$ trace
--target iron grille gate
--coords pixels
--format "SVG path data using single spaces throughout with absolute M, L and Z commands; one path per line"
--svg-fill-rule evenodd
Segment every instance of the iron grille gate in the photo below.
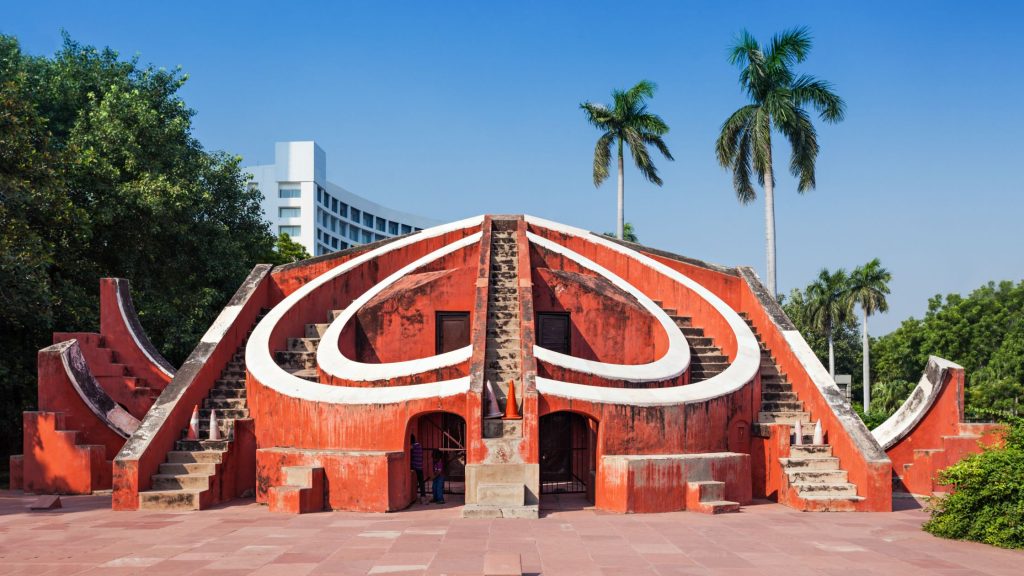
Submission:
M 568 412 L 560 412 L 543 416 L 540 420 L 540 481 L 542 494 L 586 493 L 591 471 L 590 432 L 587 419 L 580 415 Z
M 430 462 L 429 456 L 435 448 L 440 450 L 444 458 L 445 480 L 444 493 L 449 494 L 464 494 L 465 488 L 466 440 L 466 425 L 464 419 L 457 415 L 445 413 L 429 414 L 422 418 L 421 431 L 423 435 L 421 442 L 425 453 L 425 472 L 428 477 L 432 474 L 427 462 Z M 428 492 L 430 484 L 428 480 Z

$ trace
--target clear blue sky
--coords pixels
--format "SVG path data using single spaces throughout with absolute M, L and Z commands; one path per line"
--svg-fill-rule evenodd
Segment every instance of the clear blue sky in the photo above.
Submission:
M 385 204 L 445 220 L 481 213 L 531 213 L 598 231 L 614 229 L 614 178 L 596 190 L 589 175 L 596 133 L 577 106 L 583 100 L 607 101 L 610 90 L 650 78 L 660 86 L 651 106 L 673 129 L 666 139 L 677 161 L 658 163 L 666 185 L 659 189 L 626 170 L 626 214 L 645 244 L 724 264 L 752 264 L 764 275 L 763 204 L 739 205 L 728 174 L 715 163 L 713 144 L 722 121 L 744 102 L 725 49 L 739 30 L 747 28 L 762 40 L 782 29 L 806 24 L 815 36 L 814 49 L 800 70 L 831 81 L 849 105 L 845 123 L 819 127 L 818 189 L 800 197 L 787 172 L 787 149 L 777 146 L 780 291 L 807 284 L 822 266 L 850 268 L 878 256 L 893 275 L 890 312 L 872 321 L 873 334 L 888 331 L 909 315 L 921 316 L 931 294 L 970 291 L 987 280 L 1024 278 L 1024 190 L 1020 167 L 1024 161 L 1024 60 L 1020 53 L 1024 7 L 1022 2 L 815 2 L 402 2 L 288 3 L 288 8 L 256 2 L 100 3 L 17 2 L 4 9 L 0 32 L 17 36 L 30 54 L 51 54 L 59 47 L 61 27 L 81 42 L 110 47 L 159 66 L 181 66 L 191 77 L 182 95 L 197 112 L 194 132 L 207 148 L 236 152 L 249 163 L 270 162 L 275 140 L 314 139 L 328 152 L 328 179 Z

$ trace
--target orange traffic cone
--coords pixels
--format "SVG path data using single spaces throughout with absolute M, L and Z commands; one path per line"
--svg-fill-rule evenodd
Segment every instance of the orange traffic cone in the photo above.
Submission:
M 506 403 L 506 409 L 504 419 L 512 420 L 515 419 L 521 419 L 522 417 L 519 412 L 515 395 L 514 380 L 510 380 Z
M 211 409 L 210 423 L 209 440 L 220 440 L 220 432 L 219 428 L 215 409 Z
M 187 433 L 186 440 L 198 440 L 198 429 L 199 421 L 198 408 L 198 404 L 194 408 Z

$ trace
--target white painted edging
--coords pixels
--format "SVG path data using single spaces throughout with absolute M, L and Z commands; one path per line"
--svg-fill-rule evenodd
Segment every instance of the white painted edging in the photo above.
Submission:
M 894 414 L 871 432 L 872 436 L 876 439 L 883 449 L 887 450 L 901 440 L 914 429 L 931 409 L 943 389 L 943 385 L 950 370 L 963 369 L 963 367 L 951 361 L 933 355 L 930 356 L 919 382 L 907 399 Z
M 270 351 L 269 340 L 274 327 L 294 305 L 326 283 L 344 274 L 362 264 L 389 252 L 454 231 L 481 225 L 484 216 L 478 216 L 425 230 L 394 241 L 367 252 L 328 271 L 302 286 L 271 309 L 255 328 L 246 348 L 246 365 L 248 370 L 261 384 L 283 395 L 316 402 L 347 404 L 395 403 L 410 400 L 450 396 L 469 391 L 470 382 L 468 377 L 443 382 L 391 387 L 349 387 L 328 385 L 307 381 L 288 373 L 275 362 Z
M 160 362 L 152 356 L 148 348 L 144 346 L 140 338 L 136 333 L 134 326 L 129 320 L 126 312 L 120 285 L 115 287 L 116 299 L 123 325 L 125 326 L 132 338 L 136 346 L 150 362 L 155 367 L 170 378 L 173 378 L 174 373 L 170 371 Z
M 632 365 L 606 363 L 575 357 L 535 345 L 533 349 L 535 358 L 553 365 L 609 379 L 636 382 L 662 381 L 677 377 L 685 372 L 690 362 L 690 353 L 689 346 L 683 334 L 664 310 L 655 304 L 653 300 L 632 285 L 610 271 L 581 255 L 565 247 L 532 233 L 528 232 L 527 237 L 530 242 L 566 258 L 604 277 L 617 287 L 634 297 L 658 321 L 668 338 L 668 349 L 662 357 L 651 363 Z
M 652 406 L 702 402 L 734 392 L 753 380 L 760 368 L 760 348 L 749 327 L 726 303 L 708 289 L 686 276 L 638 252 L 602 238 L 585 230 L 527 215 L 524 219 L 531 224 L 583 239 L 627 256 L 685 286 L 710 304 L 721 314 L 735 334 L 737 342 L 737 351 L 735 359 L 723 372 L 705 381 L 684 386 L 652 389 L 631 389 L 609 388 L 561 382 L 540 377 L 536 378 L 538 392 L 573 399 L 604 403 L 644 406 Z
M 376 381 L 409 376 L 456 365 L 469 360 L 472 354 L 472 345 L 467 346 L 438 355 L 406 361 L 373 364 L 360 362 L 348 358 L 340 351 L 339 342 L 343 329 L 362 307 L 378 294 L 405 276 L 426 265 L 445 256 L 466 248 L 479 242 L 482 237 L 482 232 L 478 232 L 428 254 L 400 269 L 372 287 L 357 298 L 331 323 L 321 338 L 317 353 L 317 364 L 326 373 L 332 376 L 352 381 Z

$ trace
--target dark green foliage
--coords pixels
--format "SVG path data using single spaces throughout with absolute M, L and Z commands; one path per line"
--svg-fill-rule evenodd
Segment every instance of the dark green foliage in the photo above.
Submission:
M 874 341 L 872 349 L 876 377 L 881 381 L 903 380 L 917 381 L 930 354 L 946 358 L 965 366 L 967 381 L 967 411 L 971 413 L 992 409 L 1019 415 L 1024 401 L 1024 283 L 1005 282 L 986 284 L 965 297 L 956 294 L 932 297 L 925 318 L 907 320 L 895 331 Z
M 953 487 L 951 495 L 933 500 L 930 507 L 931 519 L 923 525 L 925 530 L 935 535 L 948 538 L 977 541 L 1005 548 L 1024 548 L 1024 419 L 1011 417 L 1004 446 L 989 449 L 970 456 L 940 473 L 939 479 L 942 484 Z
M 623 240 L 635 243 L 639 243 L 639 239 L 632 224 L 626 221 L 623 228 Z M 602 235 L 615 238 L 616 234 L 612 232 L 604 232 Z
M 854 315 L 847 314 L 834 326 L 835 369 L 837 374 L 851 374 L 854 383 L 861 382 L 861 348 L 859 334 L 859 322 Z M 823 365 L 828 366 L 828 342 L 826 333 L 815 326 L 807 304 L 807 290 L 793 289 L 787 297 L 781 299 L 783 309 L 804 337 Z
M 83 46 L 66 37 L 64 45 L 52 58 L 25 55 L 14 37 L 0 36 L 0 298 L 0 398 L 0 455 L 20 451 L 21 411 L 35 405 L 35 356 L 38 349 L 49 345 L 52 331 L 95 331 L 98 327 L 98 279 L 106 275 L 130 279 L 135 303 L 148 335 L 173 364 L 180 364 L 254 264 L 274 255 L 275 240 L 261 216 L 259 192 L 248 188 L 237 157 L 205 151 L 192 135 L 192 112 L 177 94 L 187 78 L 180 72 L 141 66 L 137 59 L 121 60 L 113 50 Z
M 265 262 L 276 264 L 287 264 L 311 258 L 311 256 L 302 244 L 293 241 L 287 233 L 281 233 L 278 237 L 275 244 L 273 252 L 265 258 Z

